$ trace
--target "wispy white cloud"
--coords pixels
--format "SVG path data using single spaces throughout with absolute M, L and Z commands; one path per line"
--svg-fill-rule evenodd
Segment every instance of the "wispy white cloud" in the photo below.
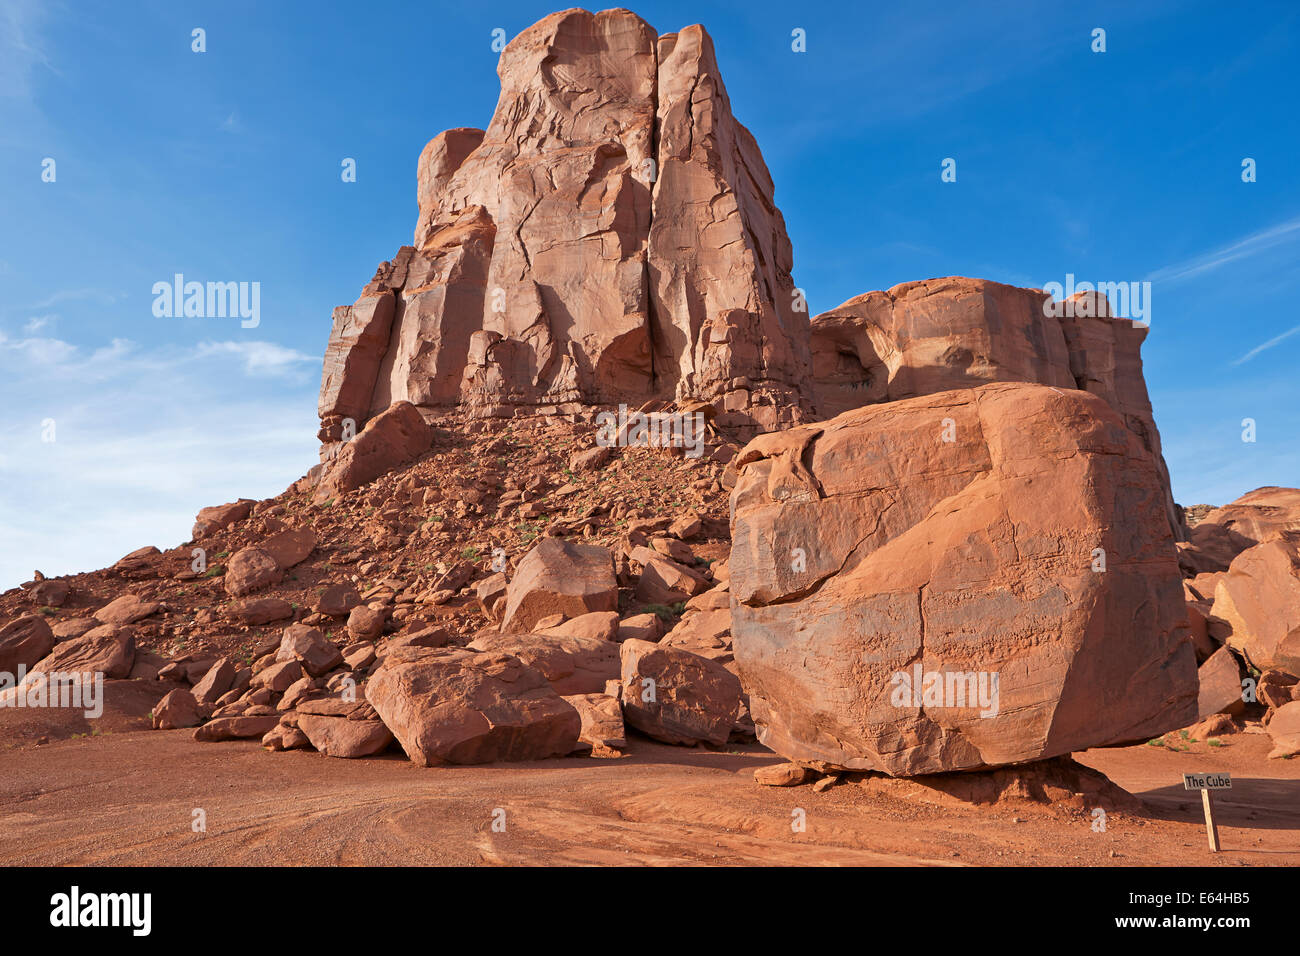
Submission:
M 32 96 L 32 76 L 39 67 L 59 75 L 49 55 L 43 33 L 44 22 L 54 5 L 43 0 L 6 0 L 0 7 L 0 99 L 30 100 Z
M 1232 366 L 1238 366 L 1267 350 L 1272 348 L 1286 339 L 1300 332 L 1300 324 L 1257 346 L 1232 362 Z
M 0 332 L 0 403 L 7 411 L 0 421 L 0 591 L 29 579 L 34 568 L 52 576 L 103 567 L 141 545 L 171 547 L 185 541 L 198 508 L 239 497 L 265 497 L 279 493 L 316 461 L 315 370 L 296 351 L 268 342 L 209 342 L 187 347 L 146 347 L 122 338 L 91 349 L 49 337 L 9 337 Z M 54 420 L 53 442 L 43 423 Z
M 88 352 L 69 342 L 56 338 L 31 335 L 25 338 L 10 338 L 0 331 L 0 357 L 5 352 L 18 353 L 28 365 L 41 367 L 43 375 L 63 379 L 73 378 L 91 382 L 120 375 L 129 368 L 139 373 L 160 373 L 211 360 L 236 359 L 245 375 L 256 378 L 279 378 L 303 383 L 315 372 L 320 360 L 316 357 L 267 341 L 205 341 L 191 347 L 160 347 L 146 352 L 130 339 L 117 338 L 105 345 Z
M 44 315 L 31 317 L 24 326 L 24 331 L 30 335 L 39 331 L 54 321 L 58 319 L 58 314 L 48 314 Z
M 1287 221 L 1244 237 L 1213 251 L 1155 271 L 1147 276 L 1147 280 L 1168 285 L 1183 281 L 1217 269 L 1231 262 L 1247 258 L 1283 244 L 1300 240 L 1300 217 Z
M 28 307 L 34 309 L 46 309 L 66 302 L 83 301 L 88 301 L 105 306 L 112 305 L 125 298 L 125 293 L 93 288 L 61 290 L 40 301 Z
M 229 341 L 200 343 L 195 353 L 198 358 L 220 355 L 235 356 L 242 360 L 245 373 L 254 376 L 283 376 L 294 375 L 305 370 L 303 366 L 317 366 L 321 359 L 270 342 L 260 341 L 241 342 Z

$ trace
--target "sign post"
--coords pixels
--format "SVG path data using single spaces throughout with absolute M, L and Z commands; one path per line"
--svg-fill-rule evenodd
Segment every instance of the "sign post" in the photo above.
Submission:
M 1217 825 L 1214 819 L 1211 791 L 1218 789 L 1231 789 L 1231 778 L 1229 772 L 1197 774 L 1184 774 L 1184 786 L 1186 790 L 1200 790 L 1201 794 L 1210 852 L 1220 852 L 1220 847 Z

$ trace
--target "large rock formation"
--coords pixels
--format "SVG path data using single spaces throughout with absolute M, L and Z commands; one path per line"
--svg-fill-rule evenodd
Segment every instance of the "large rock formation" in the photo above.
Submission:
M 1164 492 L 1152 458 L 1105 400 L 1085 392 L 1024 384 L 994 384 L 856 409 L 828 422 L 755 438 L 736 460 L 741 473 L 733 494 L 732 631 L 735 657 L 762 743 L 802 764 L 913 775 L 1021 763 L 1090 747 L 1152 738 L 1196 719 L 1197 676 L 1172 538 L 1161 507 Z
M 1189 531 L 1188 542 L 1181 558 L 1190 571 L 1198 573 L 1221 572 L 1227 570 L 1237 556 L 1254 546 L 1278 539 L 1287 532 L 1300 532 L 1300 489 L 1268 486 L 1256 489 L 1228 504 L 1210 511 Z
M 452 129 L 434 138 L 421 154 L 418 169 L 419 216 L 413 244 L 383 264 L 356 304 L 335 310 L 319 400 L 323 454 L 391 403 L 404 400 L 426 409 L 459 406 L 476 415 L 514 414 L 520 406 L 544 411 L 663 398 L 702 398 L 713 402 L 724 423 L 759 430 L 799 421 L 809 412 L 808 316 L 794 309 L 790 243 L 772 197 L 773 185 L 752 136 L 733 118 L 708 35 L 698 25 L 661 37 L 631 12 L 570 10 L 551 15 L 515 37 L 499 58 L 500 98 L 488 129 Z
M 865 405 L 997 382 L 1027 382 L 1091 392 L 1105 399 L 1153 457 L 1165 491 L 1163 507 L 1177 539 L 1185 534 L 1170 491 L 1170 481 L 1142 372 L 1140 347 L 1148 328 L 1129 319 L 1113 317 L 1106 298 L 1095 293 L 1080 293 L 1064 303 L 1055 303 L 1048 292 L 977 279 L 949 277 L 898 285 L 885 292 L 868 292 L 814 318 L 810 326 L 818 411 L 828 417 Z

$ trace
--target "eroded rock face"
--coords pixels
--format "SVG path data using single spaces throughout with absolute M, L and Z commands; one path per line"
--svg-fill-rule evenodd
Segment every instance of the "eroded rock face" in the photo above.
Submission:
M 1300 489 L 1269 486 L 1256 489 L 1228 504 L 1210 511 L 1189 532 L 1190 547 L 1195 553 L 1194 567 L 1206 574 L 1225 571 L 1237 556 L 1256 545 L 1277 539 L 1287 532 L 1300 532 Z
M 28 615 L 19 618 L 0 628 L 0 673 L 15 675 L 20 668 L 29 669 L 52 652 L 56 643 L 55 635 L 44 617 L 37 615 Z
M 677 397 L 708 399 L 728 423 L 762 430 L 800 420 L 809 413 L 808 313 L 796 309 L 790 246 L 767 170 L 752 136 L 733 118 L 708 35 L 698 25 L 659 38 L 648 24 L 627 10 L 569 10 L 546 17 L 511 40 L 499 58 L 500 98 L 487 131 L 465 128 L 442 132 L 425 147 L 417 167 L 419 214 L 413 242 L 379 270 L 356 304 L 337 309 L 326 355 L 319 407 L 323 455 L 331 455 L 350 418 L 354 429 L 398 400 L 426 407 L 464 406 L 476 415 L 514 414 L 519 407 L 548 411 Z
M 1047 293 L 979 279 L 951 277 L 900 284 L 886 291 L 868 292 L 814 318 L 810 329 L 819 412 L 830 417 L 867 404 L 892 401 L 1002 381 L 1027 381 L 1064 388 L 1078 387 L 1069 370 L 1069 349 L 1059 320 L 1045 315 L 1043 305 L 1051 299 Z
M 997 382 L 1027 382 L 1091 392 L 1105 399 L 1152 456 L 1166 493 L 1163 507 L 1176 538 L 1185 534 L 1170 492 L 1170 482 L 1143 375 L 1139 350 L 1148 328 L 1125 318 L 1113 318 L 1105 297 L 1086 293 L 1074 297 L 1068 310 L 1042 290 L 1015 287 L 981 279 L 950 277 L 900 284 L 888 290 L 868 292 L 814 318 L 810 327 L 818 409 L 827 418 L 861 406 Z
M 1275 669 L 1300 678 L 1300 532 L 1286 532 L 1273 539 L 1249 548 L 1234 559 L 1228 571 L 1218 580 L 1211 616 L 1228 627 L 1227 642 L 1260 671 Z
M 791 272 L 794 259 L 782 216 L 773 201 L 773 183 L 752 134 L 734 118 L 708 33 L 698 25 L 661 37 L 658 44 L 658 171 L 650 236 L 650 261 L 656 322 L 656 371 L 677 383 L 676 394 L 714 400 L 720 424 L 771 430 L 805 419 L 810 371 L 807 310 L 796 301 Z
M 542 619 L 557 614 L 572 618 L 594 612 L 616 611 L 618 595 L 612 555 L 606 548 L 545 536 L 520 562 L 507 588 L 502 628 L 502 633 L 531 631 Z
M 1196 719 L 1197 676 L 1172 538 L 1162 509 L 1163 489 L 1152 459 L 1105 401 L 1086 392 L 1023 384 L 995 384 L 858 409 L 828 422 L 755 439 L 736 459 L 741 473 L 733 494 L 732 633 L 735 656 L 761 742 L 796 762 L 829 768 L 875 769 L 903 776 L 1021 763 L 1095 746 L 1148 739 Z M 976 681 L 939 678 L 948 695 L 934 698 L 934 674 L 970 674 Z
M 360 487 L 395 468 L 412 460 L 431 447 L 432 433 L 415 406 L 407 402 L 398 402 L 377 415 L 353 438 L 336 447 L 337 452 L 327 464 L 315 489 L 315 499 L 322 502 Z

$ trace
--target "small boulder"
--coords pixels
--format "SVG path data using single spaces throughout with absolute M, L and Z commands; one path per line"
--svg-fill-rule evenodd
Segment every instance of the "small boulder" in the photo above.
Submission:
M 279 723 L 280 717 L 276 714 L 259 714 L 257 715 L 241 715 L 217 717 L 197 728 L 194 734 L 194 740 L 202 742 L 211 742 L 236 739 L 261 738 Z
M 663 620 L 659 615 L 652 613 L 647 613 L 632 616 L 620 622 L 616 640 L 620 642 L 634 639 L 652 642 L 657 642 L 665 632 L 665 625 Z
M 221 657 L 214 662 L 197 684 L 193 686 L 192 693 L 198 704 L 213 706 L 233 685 L 236 670 L 235 665 L 226 657 Z
M 369 420 L 360 433 L 342 445 L 337 455 L 327 464 L 315 489 L 314 501 L 322 503 L 362 486 L 415 458 L 430 448 L 433 434 L 416 407 L 409 402 L 400 401 Z
M 558 613 L 570 618 L 595 611 L 616 611 L 618 596 L 612 556 L 606 548 L 546 536 L 521 560 L 509 585 L 501 629 L 505 632 L 529 632 L 545 617 Z
M 314 748 L 326 756 L 342 758 L 360 758 L 381 752 L 393 741 L 393 735 L 383 723 L 377 720 L 352 720 L 345 717 L 299 714 L 298 727 L 306 736 Z
M 305 733 L 297 727 L 286 723 L 282 720 L 262 737 L 262 746 L 278 752 L 299 749 L 308 749 L 311 745 L 310 741 Z
M 158 612 L 161 606 L 158 602 L 145 601 L 136 595 L 127 593 L 94 612 L 94 617 L 103 624 L 118 625 L 125 625 L 133 623 Z
M 359 593 L 349 585 L 341 584 L 328 586 L 322 590 L 318 599 L 313 608 L 314 612 L 333 617 L 341 617 L 349 614 L 352 609 L 362 604 L 362 600 Z
M 302 678 L 302 664 L 296 660 L 275 662 L 252 677 L 251 686 L 259 688 L 264 688 L 276 693 L 286 692 L 294 683 Z
M 572 618 L 557 625 L 536 631 L 537 634 L 560 637 L 574 637 L 614 643 L 617 639 L 619 630 L 619 618 L 616 611 L 598 611 Z
M 772 787 L 793 787 L 802 785 L 810 780 L 814 773 L 809 769 L 793 763 L 782 763 L 757 768 L 753 774 L 755 781 L 761 785 Z
M 501 760 L 531 760 L 569 754 L 575 749 L 581 728 L 579 713 L 555 691 L 543 675 L 512 656 L 482 653 L 462 648 L 431 649 L 407 648 L 392 653 L 367 684 L 365 695 L 413 762 L 422 765 L 486 763 Z
M 0 672 L 14 675 L 20 668 L 29 669 L 52 652 L 56 643 L 54 633 L 42 615 L 28 615 L 19 618 L 0 628 Z
M 266 597 L 250 599 L 236 603 L 231 608 L 231 614 L 242 623 L 251 626 L 260 626 L 289 618 L 294 615 L 294 610 L 290 602 L 277 598 Z
M 235 502 L 202 508 L 198 513 L 192 531 L 192 540 L 197 541 L 248 517 L 255 502 L 247 499 L 241 499 Z
M 56 579 L 46 579 L 34 584 L 27 592 L 32 603 L 39 606 L 60 607 L 64 604 L 70 593 L 70 586 L 67 581 Z
M 277 662 L 298 661 L 306 672 L 314 677 L 318 677 L 343 664 L 343 657 L 339 648 L 327 639 L 319 630 L 300 624 L 294 624 L 286 628 L 276 656 Z
M 626 722 L 648 736 L 666 743 L 690 745 L 703 743 L 720 746 L 728 741 L 742 706 L 742 691 L 739 679 L 723 666 L 687 651 L 637 640 L 628 640 L 621 645 L 622 700 Z
M 154 729 L 169 730 L 193 727 L 198 725 L 202 719 L 198 702 L 189 690 L 178 688 L 167 693 L 152 710 L 152 725 Z
M 354 641 L 374 641 L 383 631 L 385 620 L 385 613 L 365 605 L 359 605 L 351 610 L 347 623 L 347 631 Z
M 565 695 L 564 700 L 574 707 L 581 719 L 579 741 L 596 755 L 609 755 L 626 747 L 626 737 L 621 707 L 618 699 L 603 693 Z
M 314 532 L 309 529 L 287 529 L 271 535 L 259 542 L 258 548 L 268 553 L 282 570 L 287 570 L 306 559 L 317 546 L 317 538 Z
M 504 604 L 507 594 L 508 582 L 505 573 L 498 572 L 478 582 L 475 587 L 476 598 L 481 609 L 488 620 L 499 621 L 504 610 Z
M 52 652 L 32 667 L 30 672 L 102 673 L 105 679 L 120 679 L 128 677 L 133 665 L 136 651 L 133 628 L 129 627 L 105 624 L 88 632 L 84 636 L 57 644 Z
M 280 582 L 284 575 L 283 570 L 271 554 L 257 547 L 247 547 L 238 551 L 231 557 L 226 569 L 223 581 L 226 591 L 233 596 L 243 596 Z
M 610 461 L 614 453 L 613 447 L 606 445 L 599 445 L 592 448 L 574 453 L 569 459 L 569 467 L 573 472 L 578 473 L 600 470 Z

